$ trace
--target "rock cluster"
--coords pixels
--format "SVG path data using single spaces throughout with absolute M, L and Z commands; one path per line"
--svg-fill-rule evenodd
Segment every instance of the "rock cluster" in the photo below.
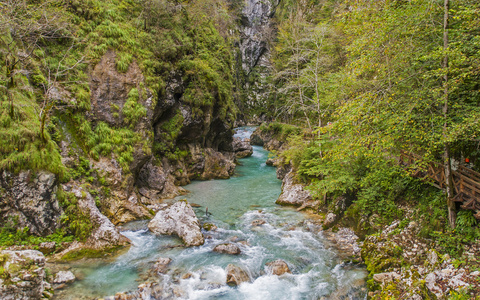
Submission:
M 448 255 L 439 255 L 435 250 L 430 248 L 428 242 L 417 237 L 418 225 L 414 221 L 404 228 L 399 228 L 400 222 L 396 220 L 380 234 L 367 237 L 363 244 L 362 255 L 368 269 L 372 271 L 372 280 L 379 285 L 380 291 L 370 292 L 370 296 L 378 296 L 385 297 L 390 296 L 393 285 L 395 291 L 402 292 L 407 299 L 421 299 L 429 294 L 433 294 L 439 299 L 446 297 L 451 291 L 455 291 L 472 286 L 476 286 L 479 273 L 471 272 L 462 268 L 458 269 L 454 267 Z M 382 289 L 388 285 L 389 289 Z
M 204 238 L 201 232 L 200 223 L 191 206 L 185 201 L 179 201 L 174 204 L 158 212 L 148 225 L 149 230 L 156 234 L 177 235 L 183 240 L 186 246 L 198 246 L 204 244 Z
M 50 285 L 46 282 L 45 269 L 45 256 L 40 252 L 35 250 L 13 251 L 6 251 L 0 251 L 0 269 L 4 270 L 0 274 L 0 299 L 4 300 L 31 299 L 37 299 L 50 298 L 52 295 Z

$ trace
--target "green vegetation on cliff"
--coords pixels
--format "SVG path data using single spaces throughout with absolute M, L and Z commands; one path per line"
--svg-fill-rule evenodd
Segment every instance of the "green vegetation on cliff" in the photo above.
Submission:
M 192 117 L 210 122 L 214 115 L 218 123 L 222 122 L 230 129 L 235 119 L 236 109 L 233 99 L 233 54 L 234 22 L 233 11 L 237 4 L 222 0 L 194 1 L 155 0 L 69 1 L 61 0 L 20 1 L 0 0 L 0 172 L 7 171 L 17 173 L 22 170 L 49 171 L 57 175 L 62 183 L 74 179 L 87 185 L 92 184 L 92 194 L 106 196 L 105 178 L 86 170 L 84 162 L 114 158 L 122 168 L 122 176 L 127 177 L 139 170 L 131 170 L 136 158 L 152 156 L 177 158 L 186 156 L 185 151 L 178 149 L 177 141 L 184 119 L 178 105 L 188 106 Z M 76 209 L 76 201 L 69 196 L 61 198 L 64 212 L 62 220 L 69 233 L 83 241 L 91 230 L 88 218 L 73 213 Z M 175 113 L 162 112 L 168 86 L 173 80 L 180 84 L 180 88 L 174 88 Z M 2 233 L 2 244 L 22 243 L 27 237 L 7 228 Z M 161 115 L 162 120 L 157 132 L 153 128 Z

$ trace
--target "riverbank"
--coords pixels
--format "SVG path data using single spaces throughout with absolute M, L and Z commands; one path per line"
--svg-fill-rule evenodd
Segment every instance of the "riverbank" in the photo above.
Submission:
M 290 125 L 278 124 L 270 124 L 259 127 L 252 137 L 252 142 L 265 147 L 275 152 L 277 156 L 268 163 L 277 166 L 277 175 L 283 179 L 283 198 L 296 201 L 281 201 L 286 205 L 293 205 L 300 210 L 307 208 L 319 215 L 317 222 L 322 224 L 326 234 L 331 235 L 333 239 L 346 240 L 336 234 L 349 228 L 359 236 L 359 253 L 357 262 L 364 263 L 369 273 L 368 279 L 369 299 L 455 299 L 475 299 L 479 294 L 480 266 L 477 260 L 479 245 L 478 240 L 467 240 L 454 233 L 444 232 L 435 233 L 435 229 L 429 224 L 430 218 L 422 218 L 425 207 L 421 199 L 414 203 L 399 202 L 396 209 L 403 218 L 387 221 L 375 213 L 375 209 L 369 214 L 360 214 L 355 193 L 348 193 L 332 198 L 327 195 L 320 198 L 310 193 L 308 177 L 300 176 L 295 168 L 299 164 L 295 152 L 302 151 L 298 144 L 313 142 L 309 137 L 306 141 L 301 130 Z M 436 234 L 438 238 L 432 238 L 432 234 Z M 377 209 L 382 209 L 380 202 Z M 288 140 L 294 145 L 289 145 Z M 348 245 L 350 239 L 346 239 Z

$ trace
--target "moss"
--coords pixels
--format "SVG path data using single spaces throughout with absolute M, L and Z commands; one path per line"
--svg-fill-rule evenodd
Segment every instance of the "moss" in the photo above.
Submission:
M 63 256 L 62 256 L 61 260 L 69 261 L 76 260 L 84 258 L 100 258 L 111 255 L 118 250 L 124 247 L 125 246 L 115 246 L 101 250 L 94 249 L 88 248 L 77 249 L 69 252 Z
M 141 118 L 146 116 L 147 109 L 137 101 L 140 99 L 139 92 L 136 88 L 132 88 L 129 93 L 127 100 L 123 107 L 122 111 L 124 118 L 125 123 L 131 127 L 129 128 L 134 128 L 139 120 Z

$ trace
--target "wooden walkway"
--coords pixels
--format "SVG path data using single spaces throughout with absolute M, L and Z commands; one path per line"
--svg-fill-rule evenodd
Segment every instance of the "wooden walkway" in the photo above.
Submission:
M 461 209 L 472 210 L 475 212 L 475 218 L 480 219 L 480 173 L 460 165 L 456 171 L 452 170 L 453 182 L 455 195 L 453 199 L 456 202 L 461 202 Z M 445 172 L 444 167 L 441 163 L 432 162 L 428 166 L 426 171 L 424 168 L 412 169 L 412 176 L 428 181 L 439 189 L 445 189 Z M 412 165 L 415 162 L 421 160 L 420 156 L 412 154 L 407 154 L 403 153 L 400 157 L 400 163 L 406 166 Z

